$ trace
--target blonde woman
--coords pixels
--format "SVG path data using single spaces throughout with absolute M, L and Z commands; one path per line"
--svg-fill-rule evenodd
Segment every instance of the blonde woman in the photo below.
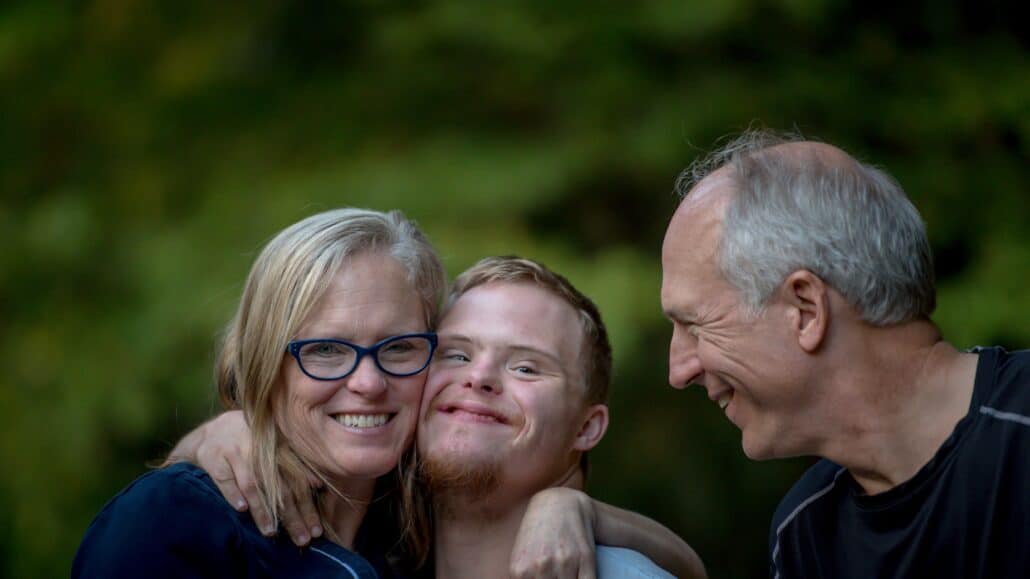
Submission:
M 398 466 L 411 447 L 425 376 L 436 342 L 434 325 L 445 284 L 445 273 L 432 247 L 415 225 L 397 212 L 384 213 L 355 209 L 343 209 L 312 216 L 282 231 L 265 247 L 250 272 L 237 313 L 227 330 L 217 371 L 219 392 L 227 407 L 241 409 L 250 427 L 250 461 L 262 502 L 276 527 L 284 507 L 296 495 L 309 494 L 312 480 L 322 485 L 315 508 L 323 535 L 300 550 L 285 538 L 268 539 L 248 515 L 226 503 L 209 475 L 195 466 L 179 463 L 141 476 L 106 505 L 89 527 L 73 564 L 72 577 L 373 577 L 390 575 L 382 554 L 395 543 L 403 518 L 396 487 L 402 479 Z M 361 525 L 372 511 L 377 525 Z

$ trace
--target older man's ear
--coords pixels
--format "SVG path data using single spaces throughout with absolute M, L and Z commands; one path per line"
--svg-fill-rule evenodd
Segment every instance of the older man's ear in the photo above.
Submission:
M 793 331 L 796 335 L 799 346 L 807 353 L 813 353 L 822 345 L 828 328 L 830 313 L 830 288 L 820 277 L 808 270 L 797 270 L 786 277 L 780 288 L 781 297 L 787 305 Z

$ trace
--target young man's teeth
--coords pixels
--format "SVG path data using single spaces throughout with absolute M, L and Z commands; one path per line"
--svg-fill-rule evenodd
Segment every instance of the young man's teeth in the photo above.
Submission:
M 388 414 L 361 415 L 357 414 L 342 414 L 335 417 L 338 422 L 345 426 L 360 428 L 369 428 L 381 426 L 387 422 L 389 418 Z

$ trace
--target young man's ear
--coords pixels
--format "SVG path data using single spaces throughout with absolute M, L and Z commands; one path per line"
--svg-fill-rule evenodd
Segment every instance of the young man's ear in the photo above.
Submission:
M 597 445 L 603 437 L 607 429 L 609 421 L 609 411 L 607 405 L 601 404 L 598 404 L 588 407 L 581 427 L 577 435 L 573 448 L 574 450 L 584 452 L 589 451 Z
M 789 318 L 799 346 L 806 352 L 811 353 L 818 349 L 825 339 L 829 323 L 830 309 L 829 288 L 820 277 L 808 270 L 797 270 L 786 277 L 781 286 L 781 294 L 789 310 Z

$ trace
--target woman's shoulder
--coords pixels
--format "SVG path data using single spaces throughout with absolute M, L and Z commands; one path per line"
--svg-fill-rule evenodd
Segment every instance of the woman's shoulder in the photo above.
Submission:
M 207 472 L 199 467 L 189 463 L 176 463 L 163 468 L 152 470 L 140 476 L 122 490 L 110 503 L 113 503 L 124 498 L 131 501 L 135 498 L 145 496 L 151 499 L 168 500 L 176 498 L 201 500 L 222 498 Z
M 187 463 L 178 463 L 167 467 L 150 471 L 140 476 L 113 497 L 103 508 L 97 518 L 114 515 L 149 521 L 155 521 L 168 514 L 178 518 L 196 516 L 232 519 L 233 510 L 221 496 L 207 473 L 198 467 Z M 165 526 L 170 521 L 164 520 Z
M 204 521 L 210 525 L 236 526 L 235 510 L 224 500 L 207 473 L 198 467 L 187 463 L 178 463 L 168 467 L 151 471 L 140 476 L 107 503 L 97 518 L 114 516 L 125 521 L 159 527 L 164 529 L 180 527 L 188 522 Z M 173 521 L 180 521 L 182 525 L 173 525 Z
M 87 531 L 73 564 L 72 577 L 154 578 L 277 577 L 378 577 L 372 565 L 355 553 L 322 539 L 316 540 L 308 549 L 297 549 L 283 532 L 272 538 L 263 537 L 247 513 L 236 512 L 224 499 L 207 473 L 192 464 L 177 464 L 142 475 L 112 499 L 97 516 Z
M 130 576 L 142 573 L 169 576 L 184 572 L 183 565 L 210 566 L 210 576 L 216 576 L 219 570 L 226 570 L 234 551 L 238 551 L 243 539 L 237 514 L 222 498 L 206 473 L 193 465 L 177 464 L 169 467 L 149 472 L 139 477 L 108 502 L 92 522 L 81 544 L 73 566 L 73 576 Z M 207 570 L 195 576 L 208 576 Z

